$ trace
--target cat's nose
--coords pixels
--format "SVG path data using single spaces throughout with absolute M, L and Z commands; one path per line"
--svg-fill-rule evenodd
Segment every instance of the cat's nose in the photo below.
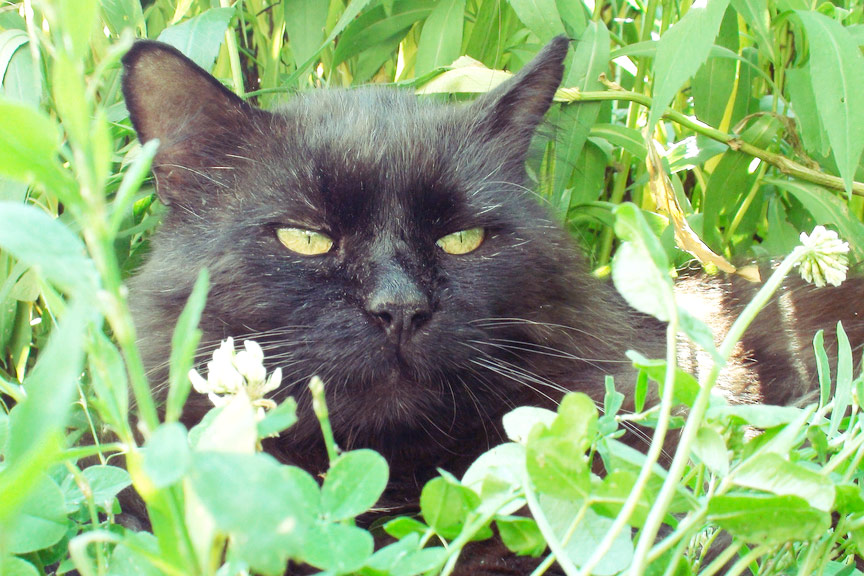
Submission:
M 411 338 L 415 333 L 431 316 L 432 311 L 429 299 L 417 286 L 410 282 L 406 284 L 397 285 L 391 284 L 379 287 L 370 296 L 366 303 L 366 310 L 373 320 L 383 327 L 388 337 L 396 344 L 402 344 Z

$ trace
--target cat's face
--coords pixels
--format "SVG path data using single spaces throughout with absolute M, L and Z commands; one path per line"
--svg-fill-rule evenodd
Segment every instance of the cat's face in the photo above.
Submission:
M 423 430 L 457 438 L 459 428 L 471 427 L 524 399 L 526 374 L 537 374 L 524 354 L 569 335 L 551 335 L 550 322 L 573 314 L 578 307 L 571 282 L 575 256 L 564 234 L 547 217 L 523 182 L 523 163 L 529 141 L 560 80 L 567 41 L 559 37 L 548 46 L 518 76 L 471 105 L 458 107 L 418 101 L 412 94 L 384 89 L 313 92 L 293 99 L 273 114 L 249 107 L 176 52 L 156 43 L 139 43 L 127 57 L 124 90 L 135 127 L 143 142 L 158 137 L 162 144 L 154 165 L 160 197 L 171 207 L 162 230 L 155 237 L 152 257 L 133 284 L 146 355 L 164 354 L 173 324 L 199 268 L 208 267 L 212 285 L 202 326 L 205 341 L 213 344 L 228 336 L 257 339 L 273 364 L 284 370 L 282 394 L 299 396 L 303 405 L 305 385 L 313 374 L 325 379 L 333 425 L 343 444 L 370 444 L 377 434 Z M 150 357 L 151 366 L 165 358 Z

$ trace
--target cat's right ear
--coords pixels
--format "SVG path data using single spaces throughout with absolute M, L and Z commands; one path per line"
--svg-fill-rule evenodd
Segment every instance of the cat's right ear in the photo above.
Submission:
M 132 123 L 142 144 L 155 138 L 161 142 L 153 164 L 159 196 L 166 203 L 180 200 L 184 189 L 201 171 L 227 152 L 243 132 L 251 116 L 259 112 L 228 90 L 216 79 L 176 49 L 163 43 L 145 40 L 136 42 L 122 60 L 124 66 L 123 91 Z
M 503 149 L 515 156 L 522 155 L 527 150 L 531 137 L 551 105 L 554 95 L 562 80 L 564 71 L 564 60 L 569 48 L 569 39 L 562 35 L 554 38 L 529 62 L 514 76 L 477 100 L 471 107 L 483 137 L 497 141 Z

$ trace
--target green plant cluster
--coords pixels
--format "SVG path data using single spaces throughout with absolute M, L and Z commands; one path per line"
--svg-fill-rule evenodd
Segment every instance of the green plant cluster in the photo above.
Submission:
M 837 375 L 830 375 L 820 335 L 815 341 L 822 386 L 819 403 L 807 408 L 729 405 L 710 394 L 718 370 L 753 316 L 805 253 L 797 250 L 798 232 L 823 223 L 837 230 L 858 259 L 864 246 L 859 168 L 864 142 L 864 5 L 853 0 L 817 5 L 798 0 L 617 1 L 527 0 L 29 0 L 0 2 L 0 523 L 0 573 L 21 576 L 55 573 L 154 575 L 282 573 L 289 560 L 332 574 L 393 575 L 450 574 L 471 542 L 491 537 L 493 525 L 511 551 L 538 558 L 537 575 L 556 564 L 568 574 L 856 574 L 864 543 L 862 381 L 841 328 Z M 531 58 L 546 41 L 564 32 L 575 40 L 550 121 L 555 130 L 537 136 L 528 169 L 537 189 L 633 306 L 669 322 L 669 356 L 660 360 L 629 353 L 641 373 L 638 398 L 658 386 L 662 403 L 621 415 L 622 398 L 609 380 L 602 416 L 584 395 L 566 396 L 557 413 L 522 407 L 504 421 L 511 441 L 481 456 L 462 479 L 443 473 L 423 488 L 419 516 L 395 518 L 373 529 L 394 539 L 380 550 L 354 519 L 373 507 L 388 479 L 383 457 L 365 450 L 340 453 L 328 433 L 325 405 L 318 410 L 332 463 L 323 483 L 258 451 L 260 440 L 293 425 L 293 403 L 285 402 L 262 418 L 240 397 L 213 410 L 200 426 L 187 431 L 178 421 L 186 397 L 209 279 L 202 273 L 174 333 L 168 404 L 158 412 L 141 363 L 123 282 L 147 253 L 147 237 L 162 215 L 148 175 L 156 145 L 137 145 L 119 91 L 119 60 L 136 36 L 171 42 L 245 98 L 267 107 L 299 90 L 379 82 L 455 100 L 483 91 Z M 689 258 L 673 246 L 676 239 L 721 268 L 722 258 L 789 254 L 718 348 L 707 328 L 676 305 L 668 270 Z M 152 531 L 134 532 L 117 523 L 117 493 L 131 485 L 145 502 Z M 706 350 L 717 367 L 698 380 L 675 367 L 678 332 Z M 643 455 L 617 440 L 635 422 L 655 436 Z M 681 436 L 675 454 L 663 454 L 664 439 L 677 427 Z

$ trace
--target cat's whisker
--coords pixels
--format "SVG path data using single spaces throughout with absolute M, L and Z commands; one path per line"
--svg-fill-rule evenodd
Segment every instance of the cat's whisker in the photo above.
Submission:
M 621 360 L 597 358 L 589 358 L 562 351 L 558 349 L 531 342 L 526 342 L 504 339 L 489 339 L 484 341 L 476 340 L 469 341 L 478 344 L 486 344 L 493 347 L 504 350 L 526 352 L 564 359 L 574 360 L 593 364 L 596 363 L 611 363 L 630 364 L 630 360 Z

